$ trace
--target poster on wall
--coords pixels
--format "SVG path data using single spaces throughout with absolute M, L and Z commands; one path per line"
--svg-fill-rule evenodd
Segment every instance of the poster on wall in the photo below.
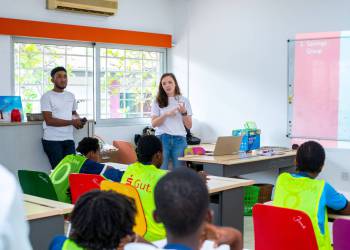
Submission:
M 326 147 L 341 147 L 349 144 L 350 140 L 350 31 L 340 31 L 338 32 L 304 33 L 296 35 L 295 39 L 288 41 L 288 47 L 289 51 L 288 86 L 289 95 L 288 100 L 288 135 L 293 139 L 292 143 L 299 144 L 307 140 L 313 139 L 319 141 Z
M 22 106 L 21 97 L 19 96 L 0 96 L 0 122 L 9 122 L 13 121 L 14 122 L 18 122 L 23 121 L 24 116 L 23 115 L 23 110 Z

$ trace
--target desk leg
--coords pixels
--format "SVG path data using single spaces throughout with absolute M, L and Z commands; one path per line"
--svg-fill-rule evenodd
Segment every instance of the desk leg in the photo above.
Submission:
M 239 230 L 243 235 L 244 223 L 244 191 L 243 187 L 228 190 L 215 194 L 211 195 L 211 202 L 210 206 L 214 213 L 214 224 L 222 226 L 226 226 L 233 227 Z
M 224 175 L 224 165 L 216 164 L 212 164 L 204 163 L 203 166 L 203 170 L 209 175 L 211 175 L 223 177 L 229 177 Z
M 232 189 L 222 192 L 221 211 L 221 224 L 224 226 L 228 226 L 233 227 L 239 230 L 243 235 L 244 223 L 244 191 L 243 187 Z
M 47 250 L 49 247 L 49 245 L 54 237 L 58 235 L 64 235 L 64 216 L 62 215 L 58 215 L 60 216 L 55 216 L 44 218 L 37 219 L 33 220 L 29 220 L 30 232 L 30 239 L 32 246 L 34 250 Z
M 284 158 L 276 158 L 242 163 L 229 165 L 224 165 L 208 163 L 203 163 L 203 170 L 207 172 L 210 175 L 226 177 L 232 177 L 252 173 L 277 169 L 280 173 L 283 172 L 293 170 L 294 166 L 295 156 L 289 156 Z

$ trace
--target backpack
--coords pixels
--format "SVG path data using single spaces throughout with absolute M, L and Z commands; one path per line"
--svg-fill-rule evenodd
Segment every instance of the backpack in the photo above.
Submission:
M 187 144 L 190 145 L 199 145 L 201 141 L 201 139 L 197 137 L 193 136 L 193 134 L 189 131 L 191 130 L 185 127 L 187 133 L 186 136 Z
M 143 129 L 142 134 L 143 135 L 139 134 L 135 134 L 134 138 L 134 142 L 136 146 L 138 142 L 141 137 L 147 135 L 155 135 L 155 129 L 153 127 L 147 126 Z

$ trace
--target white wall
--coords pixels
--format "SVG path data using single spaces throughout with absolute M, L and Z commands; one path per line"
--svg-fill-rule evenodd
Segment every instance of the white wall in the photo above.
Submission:
M 46 0 L 1 0 L 1 5 L 7 8 L 0 8 L 0 17 L 24 19 L 60 23 L 90 26 L 132 30 L 137 31 L 173 34 L 174 24 L 173 16 L 168 14 L 175 7 L 182 1 L 175 2 L 168 0 L 119 0 L 119 8 L 117 16 L 107 17 L 81 14 L 57 11 L 51 11 L 46 9 Z M 11 41 L 9 36 L 0 36 L 0 74 L 1 78 L 0 89 L 0 95 L 11 95 L 11 72 L 10 68 L 11 64 Z M 110 127 L 103 127 L 97 126 L 95 130 L 97 134 L 105 138 L 105 140 L 110 142 L 114 139 L 122 139 L 132 141 L 135 133 L 140 133 L 145 125 L 134 125 L 136 126 Z
M 188 96 L 189 76 L 189 42 L 188 35 L 189 35 L 187 27 L 189 27 L 188 10 L 189 12 L 189 1 L 185 0 L 177 0 L 173 2 L 173 6 L 172 11 L 174 14 L 174 28 L 173 45 L 172 49 L 168 51 L 168 66 L 169 70 L 175 73 L 177 79 L 180 86 L 181 91 L 183 95 Z
M 169 5 L 172 5 L 171 0 L 119 0 L 119 6 L 117 15 L 108 17 L 82 14 L 58 11 L 46 10 L 46 0 L 1 0 L 2 7 L 0 10 L 0 17 L 23 19 L 69 24 L 92 26 L 119 29 L 127 29 L 141 31 L 172 34 L 173 21 L 169 13 Z
M 174 50 L 172 55 L 175 62 L 174 68 L 183 67 L 181 63 L 188 54 L 189 66 L 188 77 L 190 98 L 196 118 L 202 122 L 198 130 L 203 140 L 212 140 L 218 135 L 230 134 L 233 128 L 241 128 L 245 120 L 254 120 L 262 130 L 262 145 L 289 145 L 290 141 L 286 138 L 287 102 L 287 44 L 286 40 L 294 37 L 295 33 L 350 30 L 350 19 L 347 11 L 350 7 L 350 2 L 343 0 L 336 1 L 328 0 L 321 1 L 315 0 L 283 0 L 279 1 L 271 0 L 189 0 L 188 9 L 177 16 L 180 24 L 175 28 L 176 40 L 180 43 L 178 51 Z M 350 171 L 350 166 L 346 166 L 350 155 L 339 151 L 330 151 L 325 170 L 325 177 L 330 180 L 336 187 L 350 190 L 349 181 L 341 181 L 342 171 Z M 272 181 L 277 173 L 265 173 L 248 176 L 265 181 Z
M 14 174 L 17 175 L 17 171 L 21 169 L 26 169 L 46 172 L 47 174 L 51 169 L 51 167 L 46 154 L 43 149 L 41 140 L 42 138 L 42 123 L 38 122 L 33 122 L 29 124 L 17 125 L 14 126 L 2 123 L 0 125 L 0 163 L 8 169 Z M 86 136 L 92 136 L 93 126 L 89 121 L 84 128 L 78 130 L 74 129 L 74 137 L 75 145 L 77 146 L 79 141 Z

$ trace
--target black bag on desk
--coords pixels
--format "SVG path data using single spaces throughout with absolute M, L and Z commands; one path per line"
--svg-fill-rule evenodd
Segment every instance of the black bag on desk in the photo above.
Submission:
M 143 135 L 137 134 L 135 134 L 134 138 L 134 142 L 136 146 L 137 145 L 139 140 L 142 136 L 149 135 L 154 135 L 155 133 L 155 129 L 149 126 L 147 126 L 143 129 L 142 134 Z
M 199 145 L 201 141 L 201 139 L 197 137 L 193 136 L 189 129 L 185 127 L 187 133 L 186 138 L 188 146 L 189 145 Z

